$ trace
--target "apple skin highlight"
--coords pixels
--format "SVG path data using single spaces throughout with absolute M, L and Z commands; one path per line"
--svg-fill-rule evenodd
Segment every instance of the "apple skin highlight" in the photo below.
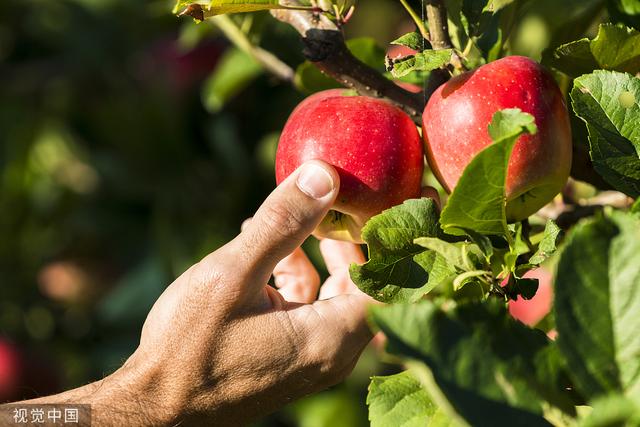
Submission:
M 362 96 L 348 96 L 346 90 L 336 89 L 317 93 L 304 100 L 291 114 L 281 134 L 276 156 L 276 179 L 279 184 L 305 162 L 311 160 L 323 160 L 336 168 L 340 177 L 340 188 L 338 196 L 332 209 L 313 234 L 320 238 L 329 238 L 362 243 L 361 229 L 371 217 L 408 199 L 420 197 L 422 176 L 424 165 L 423 145 L 416 127 L 407 114 L 386 101 Z
M 477 69 L 455 77 L 437 89 L 430 99 L 423 113 L 423 133 L 428 163 L 441 184 L 450 192 L 454 189 L 465 168 L 479 151 L 493 142 L 487 130 L 494 114 L 503 109 L 517 108 L 534 116 L 538 131 L 536 135 L 523 135 L 517 142 L 510 158 L 506 183 L 507 217 L 509 221 L 523 220 L 540 209 L 562 190 L 569 176 L 572 157 L 572 144 L 570 123 L 566 104 L 563 96 L 552 76 L 540 65 L 527 57 L 511 56 L 492 62 Z

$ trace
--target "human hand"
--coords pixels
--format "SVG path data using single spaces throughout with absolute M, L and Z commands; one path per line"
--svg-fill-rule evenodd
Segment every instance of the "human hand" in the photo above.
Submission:
M 352 263 L 363 263 L 365 259 L 359 247 L 351 243 L 322 240 L 319 245 L 330 276 L 321 287 L 319 276 L 300 246 L 327 213 L 339 191 L 339 176 L 331 166 L 317 160 L 305 164 L 282 183 L 267 199 L 252 219 L 246 222 L 239 236 L 189 269 L 165 290 L 152 309 L 144 325 L 139 347 L 119 370 L 102 380 L 58 395 L 35 400 L 31 403 L 52 403 L 69 402 L 91 404 L 93 425 L 240 425 L 274 410 L 295 399 L 337 383 L 350 373 L 371 336 L 365 320 L 367 305 L 373 301 L 358 289 L 349 279 L 348 266 Z M 438 199 L 435 190 L 426 188 L 422 195 Z M 272 274 L 277 289 L 266 285 Z
M 140 345 L 121 371 L 156 379 L 155 403 L 160 402 L 163 407 L 156 410 L 164 423 L 199 424 L 206 421 L 219 425 L 238 425 L 274 410 L 290 401 L 337 383 L 350 373 L 371 336 L 365 320 L 366 307 L 370 300 L 353 285 L 348 276 L 348 264 L 365 262 L 359 246 L 348 243 L 324 240 L 320 245 L 330 276 L 321 288 L 319 276 L 309 260 L 299 247 L 326 214 L 338 193 L 339 177 L 333 168 L 321 162 L 308 162 L 280 185 L 267 199 L 236 239 L 203 259 L 170 285 L 153 307 L 144 325 Z M 278 290 L 266 285 L 272 273 Z

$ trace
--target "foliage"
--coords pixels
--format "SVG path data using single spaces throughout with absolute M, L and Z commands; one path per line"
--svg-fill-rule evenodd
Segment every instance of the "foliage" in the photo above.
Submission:
M 573 77 L 577 77 L 581 75 L 590 73 L 599 69 L 636 73 L 640 68 L 640 33 L 634 29 L 608 24 L 604 24 L 599 27 L 598 35 L 592 40 L 586 38 L 560 46 L 554 52 L 555 59 L 553 65 L 560 70 Z
M 4 84 L 0 106 L 0 276 L 0 330 L 37 353 L 56 348 L 55 361 L 63 381 L 52 388 L 82 384 L 116 368 L 134 347 L 145 313 L 167 283 L 197 259 L 230 239 L 272 187 L 273 153 L 278 130 L 301 96 L 343 84 L 317 67 L 324 58 L 311 57 L 291 27 L 274 21 L 268 11 L 293 10 L 329 21 L 346 40 L 346 51 L 387 81 L 410 82 L 426 101 L 433 78 L 454 76 L 507 55 L 526 54 L 552 68 L 575 116 L 574 133 L 576 149 L 588 152 L 587 164 L 614 189 L 636 199 L 640 194 L 640 2 L 636 0 L 445 0 L 450 47 L 434 49 L 435 28 L 425 21 L 421 2 L 358 2 L 335 0 L 287 2 L 260 0 L 178 1 L 174 11 L 202 20 L 220 14 L 233 13 L 226 27 L 182 21 L 156 11 L 170 9 L 164 0 L 147 0 L 143 6 L 122 0 L 45 2 L 6 1 L 0 4 L 0 75 Z M 488 130 L 493 142 L 472 160 L 441 211 L 432 199 L 409 200 L 372 218 L 363 230 L 369 261 L 349 268 L 352 279 L 365 293 L 389 305 L 372 308 L 370 323 L 387 337 L 386 354 L 398 366 L 384 373 L 377 358 L 342 387 L 299 403 L 262 424 L 359 425 L 364 421 L 364 378 L 373 375 L 368 391 L 369 420 L 372 426 L 633 425 L 640 423 L 640 297 L 640 203 L 594 209 L 581 201 L 580 185 L 572 183 L 561 204 L 570 206 L 554 220 L 539 214 L 522 223 L 509 224 L 506 217 L 505 183 L 511 150 L 520 136 L 538 132 L 532 116 L 515 109 L 497 111 Z M 539 283 L 529 275 L 540 267 L 555 270 L 553 312 L 534 328 L 510 318 L 507 307 L 514 301 L 535 298 Z M 282 85 L 272 78 L 274 64 L 288 76 Z M 403 54 L 390 54 L 392 45 Z M 557 330 L 556 341 L 546 336 Z
M 598 70 L 591 74 L 582 76 L 575 81 L 571 96 L 575 113 L 586 122 L 589 133 L 590 154 L 597 171 L 615 188 L 628 194 L 633 197 L 640 195 L 640 129 L 636 126 L 640 121 L 640 79 L 622 73 Z
M 442 224 L 444 231 L 453 234 L 465 234 L 465 229 L 479 234 L 507 236 L 510 234 L 507 227 L 506 210 L 506 182 L 508 163 L 514 146 L 519 137 L 526 133 L 534 135 L 537 131 L 533 116 L 523 113 L 519 110 L 504 110 L 496 113 L 489 127 L 489 133 L 494 143 L 480 152 L 466 168 L 442 213 Z
M 431 290 L 442 280 L 451 274 L 440 256 L 436 252 L 427 251 L 416 242 L 417 237 L 436 236 L 440 233 L 437 216 L 437 208 L 433 200 L 427 198 L 420 200 L 410 200 L 385 212 L 369 221 L 363 230 L 362 235 L 369 248 L 369 261 L 362 266 L 352 265 L 350 271 L 353 280 L 366 293 L 381 301 L 390 302 L 416 301 Z

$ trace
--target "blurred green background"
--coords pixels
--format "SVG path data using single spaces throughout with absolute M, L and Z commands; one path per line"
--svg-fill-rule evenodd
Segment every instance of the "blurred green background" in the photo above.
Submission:
M 164 0 L 1 0 L 0 11 L 0 339 L 18 347 L 26 370 L 15 398 L 24 398 L 74 387 L 99 378 L 117 368 L 135 349 L 144 318 L 156 298 L 171 281 L 198 259 L 228 241 L 274 187 L 273 160 L 276 139 L 290 111 L 304 97 L 291 86 L 274 80 L 232 48 L 212 24 L 177 18 L 170 13 L 174 3 Z M 325 393 L 299 402 L 264 421 L 264 425 L 353 426 L 366 424 L 365 396 L 368 377 L 380 369 L 371 353 L 348 382 Z M 272 48 L 293 67 L 303 61 L 298 35 L 266 14 L 254 14 L 249 23 L 263 46 Z M 392 1 L 370 2 L 363 7 L 359 21 L 374 22 L 382 43 L 398 34 L 394 29 L 404 16 Z M 223 68 L 246 61 L 245 73 L 227 73 Z M 318 261 L 317 250 L 311 241 L 309 249 Z
M 50 393 L 95 380 L 117 368 L 135 349 L 145 314 L 165 287 L 191 264 L 229 240 L 274 187 L 273 160 L 278 134 L 291 110 L 305 96 L 296 89 L 265 74 L 253 60 L 231 47 L 210 22 L 197 25 L 190 19 L 179 19 L 171 14 L 171 0 L 1 0 L 0 5 L 0 340 L 13 343 L 20 353 L 26 370 L 14 399 Z M 268 426 L 284 425 L 310 427 L 366 425 L 365 389 L 372 374 L 393 372 L 392 365 L 382 365 L 374 351 L 367 351 L 353 375 L 342 385 L 294 404 L 258 424 Z M 512 51 L 538 57 L 551 40 L 566 40 L 584 32 L 603 8 L 583 6 L 585 28 L 563 28 L 559 19 L 547 13 L 553 1 L 539 0 L 531 7 L 511 42 Z M 383 50 L 391 40 L 413 28 L 405 13 L 395 0 L 368 0 L 359 2 L 355 16 L 346 29 L 348 37 L 372 36 Z M 240 18 L 237 22 L 251 37 L 294 67 L 303 62 L 300 40 L 293 30 L 276 22 L 268 14 L 260 13 Z M 313 240 L 306 245 L 315 262 L 322 268 Z

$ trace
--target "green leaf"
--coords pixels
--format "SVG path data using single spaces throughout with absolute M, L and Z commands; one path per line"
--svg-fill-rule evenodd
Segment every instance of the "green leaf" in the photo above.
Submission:
M 182 9 L 191 5 L 197 5 L 201 7 L 204 13 L 204 17 L 209 17 L 224 14 L 252 12 L 274 9 L 287 9 L 288 7 L 280 4 L 280 0 L 210 0 L 209 2 L 196 0 L 178 0 L 174 6 L 173 13 L 178 13 Z
M 562 231 L 553 220 L 549 220 L 546 225 L 542 239 L 535 254 L 529 259 L 529 264 L 535 265 L 539 265 L 555 253 L 557 249 L 557 245 L 561 237 L 561 233 Z
M 450 243 L 435 237 L 423 237 L 421 238 L 415 239 L 414 243 L 437 253 L 443 257 L 447 262 L 453 266 L 462 266 L 464 263 L 464 256 L 461 244 Z
M 420 51 L 424 50 L 425 44 L 425 40 L 419 32 L 415 32 L 408 33 L 395 40 L 390 43 L 396 45 L 404 46 L 416 51 Z
M 263 69 L 251 56 L 236 48 L 232 48 L 225 52 L 215 70 L 207 79 L 204 84 L 202 95 L 203 104 L 210 112 L 215 113 L 221 110 L 228 101 L 238 94 L 252 82 L 257 77 L 262 73 Z
M 511 4 L 515 2 L 515 0 L 489 0 L 484 8 L 484 11 L 491 12 L 495 13 L 501 9 L 506 7 Z
M 564 0 L 560 2 L 556 0 L 536 0 L 528 9 L 526 13 L 537 16 L 543 20 L 545 25 L 545 30 L 549 32 L 551 39 L 547 46 L 557 46 L 577 39 L 583 36 L 588 29 L 592 26 L 595 19 L 601 15 L 605 0 Z
M 634 402 L 623 396 L 615 394 L 598 399 L 592 404 L 593 408 L 591 412 L 580 424 L 581 427 L 611 427 L 640 426 L 640 407 Z
M 421 384 L 408 370 L 395 375 L 383 377 L 372 377 L 367 398 L 367 403 L 369 407 L 369 419 L 372 427 L 407 427 L 448 426 L 452 424 L 446 415 L 435 405 L 426 391 Z
M 578 388 L 586 398 L 591 399 L 611 393 L 622 393 L 640 402 L 640 316 L 640 293 L 637 288 L 640 281 L 640 221 L 632 215 L 615 211 L 611 216 L 597 218 L 578 224 L 569 234 L 557 267 L 554 310 L 558 333 L 558 344 L 568 363 L 572 368 L 571 373 Z
M 511 0 L 444 0 L 451 21 L 450 25 L 453 35 L 454 45 L 467 52 L 466 59 L 470 64 L 472 68 L 483 64 L 487 60 L 495 60 L 501 56 L 503 43 L 509 36 L 514 23 L 519 2 Z
M 182 11 L 182 10 L 190 5 L 195 4 L 202 6 L 202 3 L 207 3 L 205 2 L 199 2 L 196 0 L 177 0 L 172 11 L 172 13 L 176 14 Z
M 516 109 L 497 111 L 489 127 L 489 131 L 494 143 L 485 148 L 468 164 L 442 213 L 441 221 L 444 231 L 451 234 L 465 234 L 464 230 L 471 230 L 477 233 L 491 235 L 508 235 L 505 210 L 506 204 L 506 193 L 505 186 L 508 163 L 513 148 L 519 136 L 525 133 L 536 133 L 536 127 L 533 116 Z
M 520 278 L 511 275 L 509 278 L 508 284 L 503 288 L 505 292 L 509 299 L 515 301 L 520 296 L 526 300 L 530 300 L 536 295 L 539 285 L 538 279 Z
M 517 256 L 519 256 L 531 252 L 527 238 L 524 234 L 523 224 L 520 222 L 514 224 L 510 224 L 510 230 L 512 230 L 512 233 L 515 233 L 514 238 L 513 248 L 510 250 Z
M 441 258 L 445 260 L 452 273 L 447 279 L 453 279 L 452 283 L 454 291 L 458 291 L 468 284 L 475 283 L 482 285 L 482 296 L 489 290 L 484 288 L 483 283 L 486 283 L 487 278 L 492 273 L 482 268 L 488 268 L 488 264 L 483 264 L 479 261 L 484 257 L 487 262 L 486 257 L 478 245 L 462 242 L 451 243 L 438 238 L 428 237 L 415 239 L 415 243 L 428 249 L 438 254 Z
M 285 6 L 281 5 L 279 0 L 210 0 L 207 8 L 212 15 L 248 12 L 252 12 L 273 9 L 278 9 L 285 8 Z
M 487 262 L 489 262 L 494 253 L 494 248 L 490 238 L 487 236 L 477 233 L 472 230 L 465 229 L 464 231 L 479 248 L 484 255 Z
M 640 79 L 621 73 L 606 71 L 597 71 L 592 74 L 583 76 L 575 80 L 571 95 L 574 110 L 578 116 L 586 122 L 589 134 L 590 154 L 595 169 L 609 184 L 633 197 L 640 195 L 640 126 L 636 125 L 640 122 Z
M 503 302 L 493 300 L 483 304 L 478 303 L 453 306 L 446 310 L 427 300 L 416 304 L 372 308 L 371 320 L 387 336 L 387 352 L 400 357 L 416 374 L 436 403 L 454 419 L 463 418 L 469 425 L 478 426 L 549 426 L 542 416 L 543 402 L 549 401 L 571 412 L 573 407 L 563 390 L 566 385 L 562 380 L 563 364 L 556 348 L 541 331 L 533 330 L 510 318 Z
M 597 69 L 610 70 L 634 74 L 640 71 L 640 32 L 626 27 L 609 24 L 601 24 L 597 36 L 593 40 L 583 39 L 560 46 L 555 50 L 552 65 L 570 76 L 575 77 L 592 72 Z
M 486 292 L 482 284 L 486 282 L 486 279 L 479 279 L 482 277 L 487 277 L 488 272 L 484 270 L 474 270 L 472 271 L 468 271 L 461 274 L 456 277 L 453 282 L 453 287 L 454 291 L 458 291 L 468 284 L 476 284 L 482 287 L 481 291 L 483 296 Z
M 343 427 L 348 427 L 361 426 L 366 423 L 366 411 L 362 406 L 361 397 L 346 388 L 336 388 L 308 396 L 288 406 L 284 411 L 293 418 L 292 424 L 298 427 L 316 427 L 320 426 Z M 214 425 L 214 422 L 208 425 Z
M 384 69 L 384 65 L 385 51 L 379 45 L 375 39 L 370 37 L 351 38 L 345 43 L 355 57 L 367 65 L 381 71 Z
M 295 73 L 294 80 L 295 87 L 300 91 L 306 94 L 311 94 L 325 90 L 343 87 L 337 82 L 337 81 L 325 75 L 310 61 L 305 61 L 298 66 Z
M 452 274 L 451 268 L 442 257 L 414 243 L 415 239 L 425 236 L 438 236 L 440 232 L 437 207 L 432 199 L 424 198 L 405 201 L 402 205 L 396 206 L 369 220 L 362 231 L 363 238 L 368 245 L 369 261 L 363 265 L 351 265 L 350 270 L 351 278 L 362 291 L 382 302 L 397 302 L 414 301 L 419 299 Z
M 343 87 L 337 81 L 325 75 L 310 61 L 306 61 L 299 65 L 296 71 L 294 82 L 298 89 L 303 92 L 309 94 L 328 89 Z M 354 38 L 347 41 L 346 44 L 349 49 L 356 58 L 373 68 L 384 71 L 384 64 L 385 52 L 373 38 L 361 37 L 363 38 Z
M 533 116 L 518 109 L 506 109 L 496 113 L 488 127 L 489 133 L 494 142 L 499 143 L 506 140 L 511 140 L 518 137 L 524 133 L 533 134 L 537 133 L 537 127 Z
M 620 22 L 640 30 L 640 0 L 608 0 L 607 5 L 610 18 L 613 22 Z
M 431 71 L 442 67 L 449 63 L 453 50 L 451 49 L 444 49 L 440 50 L 428 50 L 397 59 L 393 59 L 389 71 L 393 77 L 398 78 L 405 76 L 415 71 Z
M 632 14 L 636 15 L 640 14 L 640 0 L 613 0 L 611 3 L 617 4 L 619 6 L 620 10 L 627 14 Z

